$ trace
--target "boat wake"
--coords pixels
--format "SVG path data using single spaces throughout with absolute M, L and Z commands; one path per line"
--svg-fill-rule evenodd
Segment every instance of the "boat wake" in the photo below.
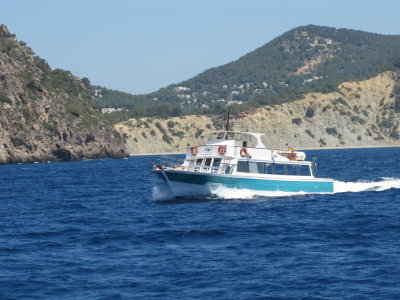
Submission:
M 376 181 L 370 181 L 362 180 L 354 182 L 350 182 L 334 181 L 334 193 L 316 193 L 319 194 L 327 194 L 346 193 L 353 192 L 376 191 L 382 191 L 390 189 L 400 189 L 400 178 L 391 178 L 386 177 L 377 179 Z M 288 197 L 306 195 L 312 193 L 302 192 L 293 192 L 271 191 L 257 191 L 246 189 L 239 189 L 231 188 L 219 187 L 213 190 L 213 194 L 219 198 L 228 199 L 251 199 L 255 197 Z
M 251 199 L 258 196 L 265 197 L 287 197 L 299 195 L 304 195 L 308 193 L 304 192 L 293 192 L 271 191 L 258 191 L 247 189 L 242 189 L 230 188 L 220 187 L 212 191 L 216 197 L 224 199 Z
M 400 189 L 400 178 L 382 177 L 375 181 L 370 181 L 362 180 L 355 182 L 348 182 L 334 181 L 334 193 L 356 192 L 371 191 L 382 191 L 394 188 L 395 189 Z
M 168 184 L 163 180 L 159 177 L 154 176 L 153 179 L 152 197 L 154 201 L 165 201 L 174 199 L 174 196 Z
M 325 194 L 352 193 L 371 191 L 384 191 L 390 189 L 400 189 L 400 178 L 384 177 L 371 181 L 363 180 L 352 182 L 334 181 L 334 193 L 318 193 L 296 192 L 270 191 L 258 191 L 246 189 L 227 188 L 222 186 L 213 188 L 212 189 L 213 198 L 228 199 L 252 199 L 258 197 L 269 197 L 273 198 L 280 197 L 289 197 L 306 195 L 311 194 Z M 153 200 L 158 201 L 172 200 L 174 197 L 173 193 L 164 185 L 161 186 L 155 185 L 152 190 Z M 197 195 L 187 197 L 198 197 Z
M 168 185 L 165 184 L 165 182 L 157 182 L 157 184 L 153 184 L 152 193 L 152 197 L 154 201 L 166 201 L 174 199 L 174 195 Z

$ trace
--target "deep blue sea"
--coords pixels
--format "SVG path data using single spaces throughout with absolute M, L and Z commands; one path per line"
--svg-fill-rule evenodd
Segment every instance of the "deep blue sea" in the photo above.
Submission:
M 153 200 L 151 165 L 156 156 L 133 157 L 123 160 L 98 160 L 63 163 L 0 165 L 0 299 L 276 299 L 400 299 L 400 148 L 305 151 L 309 158 L 318 155 L 320 177 L 330 177 L 336 179 L 334 194 L 253 195 L 247 191 L 233 191 L 206 199 L 196 198 L 158 202 Z

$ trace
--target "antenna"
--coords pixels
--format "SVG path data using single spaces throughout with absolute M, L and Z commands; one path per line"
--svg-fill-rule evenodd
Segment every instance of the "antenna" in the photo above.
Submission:
M 230 114 L 232 103 L 232 93 L 230 93 L 229 97 L 229 101 L 228 103 L 228 98 L 226 102 L 228 106 L 227 123 L 226 121 L 225 131 L 228 131 L 229 130 L 229 126 Z
M 225 130 L 228 131 L 229 129 L 229 123 L 230 115 L 231 105 L 229 105 L 227 119 Z

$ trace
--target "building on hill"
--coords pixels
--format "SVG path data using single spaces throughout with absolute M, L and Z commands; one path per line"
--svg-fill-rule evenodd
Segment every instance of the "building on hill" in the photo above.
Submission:
M 190 88 L 182 86 L 177 86 L 179 87 L 175 87 L 172 89 L 176 92 L 185 91 L 190 91 Z

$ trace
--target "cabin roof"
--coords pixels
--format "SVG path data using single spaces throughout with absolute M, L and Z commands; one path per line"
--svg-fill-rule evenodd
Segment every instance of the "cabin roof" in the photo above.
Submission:
M 252 137 L 257 141 L 255 144 L 255 148 L 267 148 L 264 144 L 261 139 L 262 136 L 265 136 L 265 134 L 261 133 L 235 131 L 233 131 L 219 130 L 221 131 L 215 131 L 210 133 L 210 136 L 209 141 L 233 140 L 240 141 L 250 141 L 251 137 Z

